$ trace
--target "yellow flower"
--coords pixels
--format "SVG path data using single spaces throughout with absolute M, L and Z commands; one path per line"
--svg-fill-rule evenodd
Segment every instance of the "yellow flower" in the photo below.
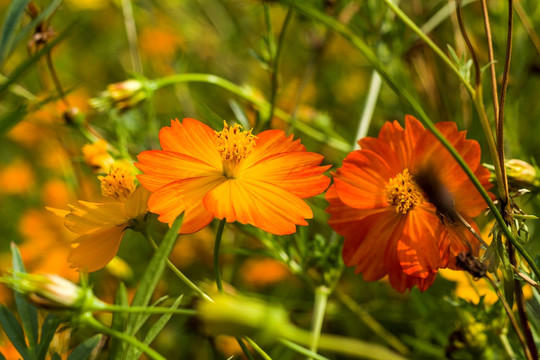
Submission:
M 77 206 L 69 206 L 71 211 L 49 209 L 59 215 L 65 217 L 64 224 L 71 231 L 80 235 L 73 243 L 79 244 L 72 250 L 68 260 L 76 268 L 80 271 L 92 272 L 101 269 L 113 259 L 117 252 L 126 229 L 136 227 L 148 212 L 147 204 L 150 193 L 142 187 L 135 188 L 133 176 L 120 164 L 115 164 L 107 176 L 101 178 L 103 195 L 112 197 L 114 201 L 105 201 L 100 203 L 79 201 Z
M 114 162 L 114 160 L 108 152 L 107 149 L 108 144 L 105 140 L 101 139 L 96 142 L 91 144 L 87 144 L 83 146 L 82 151 L 85 163 L 89 165 L 94 171 L 101 172 L 107 172 L 108 170 Z

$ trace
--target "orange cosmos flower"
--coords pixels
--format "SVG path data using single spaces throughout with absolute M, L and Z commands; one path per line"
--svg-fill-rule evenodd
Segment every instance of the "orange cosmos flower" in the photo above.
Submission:
M 465 173 L 451 155 L 429 131 L 413 116 L 405 116 L 405 130 L 395 121 L 384 125 L 377 138 L 365 138 L 358 141 L 361 149 L 350 153 L 343 162 L 343 166 L 334 174 L 334 183 L 327 192 L 326 197 L 330 204 L 326 211 L 330 213 L 329 224 L 345 238 L 343 257 L 347 266 L 356 266 L 356 272 L 361 272 L 366 281 L 375 281 L 387 275 L 391 284 L 399 293 L 416 285 L 422 292 L 431 286 L 439 268 L 456 268 L 455 257 L 461 252 L 471 251 L 473 255 L 478 255 L 479 241 L 455 218 L 460 216 L 479 232 L 472 218 L 478 216 L 487 207 L 483 199 Z M 478 142 L 465 139 L 466 131 L 458 131 L 454 122 L 439 122 L 436 126 L 461 155 L 484 187 L 489 188 L 489 171 L 480 164 L 480 148 Z M 423 183 L 423 187 L 418 186 L 416 180 Z M 438 199 L 434 199 L 433 193 L 439 194 Z
M 68 260 L 72 266 L 86 272 L 91 272 L 99 270 L 109 263 L 117 253 L 120 243 L 127 228 L 136 226 L 148 212 L 147 203 L 150 193 L 140 186 L 136 188 L 135 179 L 125 163 L 117 162 L 112 167 L 108 175 L 100 177 L 102 194 L 110 198 L 101 203 L 79 201 L 77 206 L 69 205 L 70 211 L 48 208 L 59 216 L 65 217 L 64 224 L 71 231 L 80 235 L 73 243 L 79 244 L 71 251 Z
M 180 233 L 192 233 L 201 229 L 211 222 L 214 217 L 256 226 L 265 231 L 279 235 L 295 233 L 296 225 L 307 225 L 306 219 L 313 217 L 311 209 L 302 199 L 319 194 L 327 188 L 330 179 L 322 174 L 330 166 L 317 166 L 324 160 L 322 155 L 305 151 L 299 140 L 293 141 L 292 135 L 288 137 L 281 130 L 267 130 L 254 137 L 250 131 L 242 131 L 240 125 L 228 126 L 225 122 L 223 131 L 217 132 L 198 120 L 186 118 L 181 122 L 176 119 L 171 122 L 171 126 L 162 128 L 159 135 L 162 150 L 145 151 L 139 154 L 136 166 L 145 173 L 137 176 L 142 185 L 152 192 L 148 204 L 150 211 L 159 214 L 159 221 L 171 224 L 178 215 L 185 212 Z

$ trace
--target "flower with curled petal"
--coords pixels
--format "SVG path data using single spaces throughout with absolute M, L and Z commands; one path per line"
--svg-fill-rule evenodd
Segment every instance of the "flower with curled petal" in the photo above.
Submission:
M 176 119 L 171 121 L 171 126 L 162 128 L 159 135 L 162 150 L 145 151 L 138 155 L 139 162 L 135 164 L 143 173 L 137 176 L 141 184 L 151 192 L 148 205 L 150 211 L 159 214 L 159 221 L 171 224 L 178 215 L 184 212 L 184 220 L 180 233 L 194 233 L 207 225 L 216 217 L 230 222 L 237 221 L 243 224 L 250 224 L 270 233 L 281 235 L 294 233 L 297 225 L 307 225 L 306 219 L 313 218 L 312 209 L 302 200 L 323 192 L 331 180 L 323 174 L 330 166 L 318 166 L 323 160 L 322 155 L 306 151 L 304 146 L 280 130 L 267 130 L 255 136 L 249 131 L 243 131 L 239 125 L 229 126 L 225 123 L 223 130 L 218 133 L 198 120 L 186 118 L 181 122 Z
M 466 174 L 449 152 L 418 120 L 411 116 L 405 116 L 405 129 L 396 121 L 384 124 L 377 138 L 365 138 L 358 141 L 361 149 L 351 152 L 334 175 L 334 183 L 325 194 L 330 206 L 326 209 L 330 216 L 329 223 L 336 232 L 344 236 L 343 258 L 347 266 L 356 266 L 356 272 L 362 273 L 365 280 L 374 281 L 387 275 L 392 286 L 399 292 L 417 286 L 422 292 L 430 287 L 435 279 L 438 269 L 446 267 L 456 269 L 456 256 L 462 252 L 470 252 L 474 255 L 478 254 L 480 243 L 462 223 L 467 222 L 478 233 L 478 229 L 472 218 L 480 215 L 487 205 Z M 489 172 L 480 162 L 480 146 L 476 141 L 466 139 L 466 132 L 457 130 L 456 124 L 451 122 L 436 123 L 437 128 L 460 154 L 485 188 L 489 188 Z

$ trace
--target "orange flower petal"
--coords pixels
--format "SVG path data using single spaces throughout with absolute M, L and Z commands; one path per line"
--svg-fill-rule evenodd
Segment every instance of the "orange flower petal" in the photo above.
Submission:
M 209 192 L 203 201 L 206 208 L 218 218 L 226 218 L 228 222 L 237 221 L 244 224 L 251 224 L 265 231 L 278 235 L 292 234 L 296 231 L 296 225 L 307 225 L 306 218 L 312 218 L 311 208 L 301 199 L 277 186 L 256 180 L 229 180 Z
M 211 176 L 181 180 L 171 183 L 152 193 L 149 199 L 148 204 L 150 211 L 159 214 L 159 221 L 170 224 L 185 210 L 184 220 L 179 233 L 192 233 L 201 229 L 213 220 L 214 215 L 205 209 L 202 202 L 205 195 L 214 188 L 227 180 L 221 175 L 219 176 Z
M 125 213 L 127 217 L 131 219 L 136 218 L 148 212 L 148 200 L 151 193 L 142 186 L 138 186 L 134 191 L 125 201 Z
M 437 271 L 441 265 L 441 258 L 439 252 L 439 245 L 437 241 L 441 236 L 442 227 L 440 221 L 434 213 L 426 210 L 421 207 L 417 207 L 413 210 L 408 212 L 403 230 L 397 244 L 397 252 L 400 265 L 404 273 L 408 275 L 425 279 L 431 274 Z
M 221 156 L 215 145 L 215 131 L 203 123 L 197 120 L 189 118 L 184 118 L 182 123 L 177 119 L 171 121 L 171 127 L 164 127 L 160 130 L 159 137 L 161 146 L 164 151 L 169 151 L 187 155 L 193 158 L 198 159 L 206 163 L 215 168 L 221 168 Z
M 75 241 L 79 245 L 74 248 L 68 258 L 68 261 L 72 263 L 74 267 L 79 269 L 79 271 L 91 272 L 96 271 L 104 267 L 116 255 L 125 230 L 125 226 L 116 226 L 101 229 L 91 234 L 81 236 Z
M 368 150 L 361 150 L 350 153 L 343 162 L 342 168 L 337 171 L 334 176 L 334 182 L 336 186 L 336 190 L 341 200 L 349 206 L 359 209 L 379 208 L 388 206 L 385 193 L 385 187 L 389 179 L 395 176 L 396 172 L 389 168 L 386 162 L 378 155 Z
M 177 180 L 208 175 L 222 173 L 222 165 L 220 161 L 218 168 L 203 161 L 184 154 L 158 150 L 143 151 L 137 157 L 140 163 L 135 163 L 136 167 L 145 173 L 137 176 L 142 185 L 150 191 L 154 191 L 168 184 Z
M 293 134 L 287 137 L 283 131 L 279 130 L 267 130 L 257 135 L 256 143 L 252 153 L 244 160 L 242 165 L 245 169 L 249 167 L 271 155 L 288 152 L 305 152 L 305 147 L 301 144 L 299 139 L 293 141 Z
M 268 183 L 275 184 L 284 189 L 301 198 L 305 198 L 317 195 L 325 190 L 330 182 L 330 178 L 322 175 L 330 166 L 317 166 L 323 161 L 323 156 L 315 153 L 307 152 L 289 152 L 272 155 L 243 170 L 241 174 L 241 179 L 257 179 L 262 180 Z

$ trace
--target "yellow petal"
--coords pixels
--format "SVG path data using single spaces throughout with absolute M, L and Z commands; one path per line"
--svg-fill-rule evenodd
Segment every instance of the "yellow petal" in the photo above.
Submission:
M 125 230 L 125 226 L 116 226 L 114 227 L 104 228 L 91 234 L 84 235 L 77 239 L 78 246 L 73 249 L 67 260 L 72 263 L 72 267 L 78 268 L 79 271 L 91 272 L 96 271 L 104 267 L 116 254 Z

